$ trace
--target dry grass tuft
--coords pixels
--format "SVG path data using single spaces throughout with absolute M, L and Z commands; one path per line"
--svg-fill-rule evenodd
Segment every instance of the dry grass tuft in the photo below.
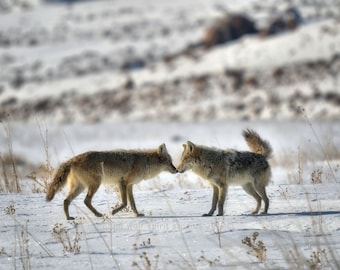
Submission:
M 157 254 L 154 257 L 154 262 L 153 266 L 152 263 L 146 251 L 144 251 L 139 257 L 140 261 L 139 263 L 135 261 L 133 261 L 131 266 L 141 270 L 144 269 L 146 270 L 159 269 L 158 265 L 160 256 L 161 255 Z
M 80 246 L 79 241 L 80 243 L 82 233 L 80 232 L 76 223 L 74 223 L 74 228 L 75 230 L 74 237 L 71 237 L 70 234 L 71 229 L 67 229 L 60 223 L 56 223 L 53 228 L 52 233 L 55 239 L 56 239 L 62 244 L 64 253 L 68 253 L 79 254 L 80 252 Z
M 251 238 L 249 237 L 245 237 L 241 242 L 251 248 L 251 251 L 247 253 L 253 255 L 261 262 L 263 262 L 266 258 L 266 252 L 267 250 L 265 245 L 261 240 L 257 240 L 257 238 L 259 235 L 259 233 L 258 232 L 254 232 Z
M 50 180 L 52 177 L 54 170 L 49 164 L 45 164 L 47 165 L 42 165 L 37 169 L 33 171 L 29 174 L 26 177 L 31 180 L 33 184 L 31 188 L 32 192 L 35 193 L 46 193 L 47 191 Z

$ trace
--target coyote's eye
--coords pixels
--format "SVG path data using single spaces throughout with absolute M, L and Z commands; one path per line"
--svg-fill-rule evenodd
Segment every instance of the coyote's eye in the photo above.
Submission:
M 186 158 L 183 160 L 183 164 L 188 164 L 186 165 L 191 164 L 191 159 L 190 158 Z

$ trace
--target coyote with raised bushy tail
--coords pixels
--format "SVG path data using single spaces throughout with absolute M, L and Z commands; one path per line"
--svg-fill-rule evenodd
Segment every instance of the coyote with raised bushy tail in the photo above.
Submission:
M 172 159 L 168 152 L 165 144 L 161 144 L 157 149 L 144 151 L 138 150 L 124 150 L 101 152 L 90 151 L 76 156 L 65 162 L 61 165 L 54 176 L 53 180 L 48 189 L 46 197 L 46 201 L 51 201 L 55 195 L 67 182 L 70 187 L 69 193 L 64 201 L 64 210 L 67 220 L 75 219 L 69 215 L 69 204 L 86 188 L 88 189 L 86 197 L 84 201 L 85 205 L 99 218 L 103 215 L 93 207 L 91 202 L 94 195 L 102 183 L 111 184 L 117 184 L 119 189 L 121 200 L 121 204 L 112 210 L 112 216 L 127 206 L 127 199 L 129 202 L 132 210 L 136 216 L 144 216 L 137 211 L 133 195 L 133 184 L 137 184 L 144 179 L 149 179 L 154 177 L 163 171 L 167 171 L 171 173 L 177 173 L 177 169 L 172 163 Z
M 210 183 L 213 187 L 213 196 L 211 210 L 202 216 L 211 216 L 215 211 L 218 204 L 218 217 L 224 214 L 223 210 L 229 184 L 242 186 L 244 190 L 256 200 L 257 204 L 255 210 L 251 213 L 257 214 L 261 207 L 261 200 L 265 201 L 263 214 L 267 213 L 269 206 L 269 200 L 266 194 L 265 188 L 269 182 L 271 177 L 271 169 L 267 159 L 272 155 L 272 149 L 268 141 L 263 140 L 255 131 L 248 129 L 243 131 L 243 135 L 251 151 L 223 150 L 205 146 L 197 145 L 189 141 L 183 145 L 184 149 L 178 171 L 182 173 L 190 169 L 195 173 Z

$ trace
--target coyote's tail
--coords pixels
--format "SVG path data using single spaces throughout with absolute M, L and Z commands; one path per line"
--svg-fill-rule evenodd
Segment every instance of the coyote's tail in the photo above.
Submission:
M 71 162 L 65 162 L 60 166 L 55 175 L 52 182 L 49 186 L 47 191 L 46 198 L 47 201 L 51 201 L 54 197 L 57 192 L 63 188 L 67 181 L 67 177 L 70 171 L 71 167 Z
M 272 148 L 269 142 L 265 140 L 262 139 L 258 134 L 258 133 L 253 130 L 249 129 L 247 129 L 243 131 L 243 136 L 245 139 L 251 151 L 255 153 L 263 155 L 266 158 L 270 158 L 270 157 L 272 153 Z

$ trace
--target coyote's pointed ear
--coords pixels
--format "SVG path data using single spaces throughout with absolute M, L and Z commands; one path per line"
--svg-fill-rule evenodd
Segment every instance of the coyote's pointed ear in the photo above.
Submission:
M 185 152 L 186 150 L 187 145 L 185 144 L 182 145 L 184 149 Z
M 165 144 L 163 142 L 163 144 L 159 146 L 158 150 L 158 154 L 161 155 L 163 155 L 167 153 L 167 149 Z
M 189 152 L 193 152 L 195 148 L 195 146 L 192 142 L 188 141 L 187 144 L 189 151 Z

